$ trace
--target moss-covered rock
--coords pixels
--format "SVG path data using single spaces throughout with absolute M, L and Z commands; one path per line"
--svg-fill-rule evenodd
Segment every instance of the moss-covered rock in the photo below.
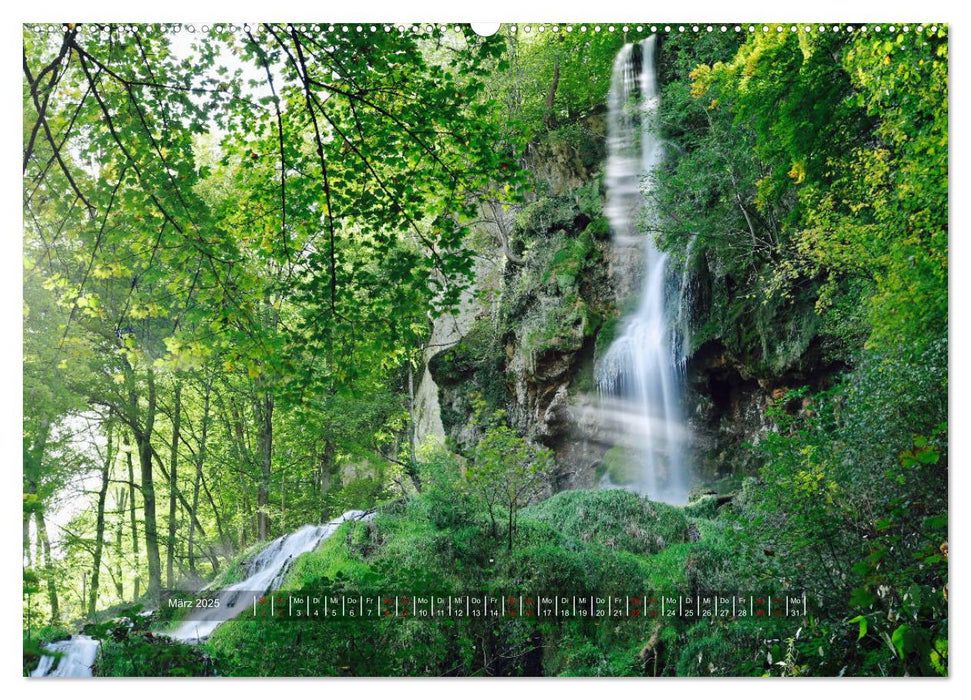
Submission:
M 528 518 L 553 524 L 563 533 L 579 540 L 636 553 L 651 554 L 659 552 L 670 545 L 687 541 L 688 523 L 680 508 L 661 503 L 656 503 L 624 490 L 605 490 L 601 491 L 565 491 L 523 511 L 522 518 Z
M 455 345 L 435 355 L 429 360 L 428 367 L 439 390 L 438 397 L 441 421 L 446 434 L 458 443 L 460 448 L 469 447 L 467 429 L 474 412 L 472 397 L 479 397 L 484 401 L 488 413 L 504 408 L 509 400 L 505 372 L 506 353 L 489 317 L 484 317 L 476 320 L 464 337 Z
M 610 483 L 617 486 L 627 486 L 637 483 L 641 475 L 639 465 L 628 450 L 622 446 L 614 446 L 605 453 L 602 464 L 602 474 L 608 478 Z
M 718 497 L 714 494 L 703 494 L 691 500 L 684 510 L 687 516 L 695 518 L 712 518 L 716 516 L 718 505 Z

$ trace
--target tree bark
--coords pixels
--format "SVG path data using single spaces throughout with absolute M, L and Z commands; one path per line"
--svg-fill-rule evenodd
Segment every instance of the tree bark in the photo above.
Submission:
M 53 575 L 50 546 L 42 503 L 37 502 L 33 511 L 36 530 L 37 547 L 35 560 L 37 565 L 42 571 L 46 581 L 51 612 L 51 623 L 56 624 L 60 620 L 58 595 Z M 51 425 L 47 417 L 40 420 L 37 434 L 27 453 L 25 461 L 26 493 L 36 496 L 38 491 L 42 464 L 50 434 Z M 24 515 L 24 548 L 27 554 L 27 560 L 31 561 L 30 550 L 29 514 Z
M 44 576 L 46 580 L 51 611 L 51 623 L 56 624 L 60 622 L 59 604 L 57 590 L 53 575 L 50 544 L 48 536 L 46 522 L 42 510 L 35 510 L 35 522 L 37 531 L 38 547 L 38 560 L 43 554 L 43 564 Z
M 410 429 L 409 438 L 409 456 L 407 472 L 417 492 L 421 494 L 421 484 L 418 472 L 417 452 L 417 432 L 415 408 L 415 395 L 414 390 L 413 367 L 409 360 L 408 365 L 409 412 Z
M 158 536 L 156 506 L 151 443 L 156 415 L 157 401 L 154 371 L 150 368 L 147 375 L 148 387 L 146 412 L 144 422 L 135 421 L 135 439 L 138 450 L 141 475 L 141 487 L 143 503 L 143 521 L 149 578 L 147 594 L 152 602 L 158 601 L 161 591 L 161 565 Z M 137 397 L 133 384 L 130 392 L 131 416 L 137 417 Z
M 110 477 L 111 466 L 114 459 L 114 449 L 112 427 L 109 423 L 106 427 L 107 442 L 105 455 L 101 473 L 101 484 L 98 494 L 96 513 L 96 529 L 91 580 L 88 603 L 88 616 L 93 616 L 97 610 L 97 603 L 100 584 L 100 571 L 103 552 L 105 524 L 105 507 Z
M 242 508 L 243 516 L 240 520 L 239 533 L 240 545 L 240 549 L 246 549 L 249 544 L 249 529 L 252 522 L 252 510 L 248 493 L 248 485 L 242 495 Z
M 257 494 L 257 538 L 263 542 L 269 538 L 270 528 L 270 522 L 268 513 L 270 484 L 272 461 L 273 414 L 274 402 L 272 395 L 267 393 L 258 398 L 254 406 L 258 425 L 258 435 L 257 439 L 260 471 Z
M 32 553 L 32 549 L 30 541 L 30 511 L 24 510 L 22 515 L 23 519 L 23 531 L 22 535 L 24 564 L 27 569 L 33 568 Z
M 116 590 L 117 598 L 122 601 L 124 600 L 124 577 L 123 564 L 124 556 L 123 547 L 125 516 L 128 492 L 120 487 L 115 490 L 115 501 L 118 515 L 115 538 L 115 573 L 113 578 Z
M 195 457 L 195 475 L 193 483 L 193 489 L 188 538 L 188 558 L 189 570 L 194 576 L 196 572 L 195 561 L 195 523 L 198 511 L 199 497 L 203 474 L 210 408 L 211 381 L 205 386 L 204 404 L 200 438 Z
M 133 556 L 134 562 L 134 580 L 133 599 L 137 599 L 140 594 L 140 551 L 139 537 L 136 513 L 136 505 L 133 461 L 130 442 L 125 437 L 126 456 L 128 475 L 128 487 Z
M 178 456 L 181 422 L 181 381 L 177 381 L 174 391 L 174 405 L 172 421 L 172 437 L 170 453 L 169 482 L 169 498 L 168 531 L 166 565 L 166 585 L 170 590 L 174 585 L 174 557 L 176 542 L 177 520 L 176 521 L 178 503 L 177 494 L 178 485 L 177 480 Z
M 329 439 L 324 441 L 323 449 L 321 451 L 318 458 L 319 468 L 318 482 L 320 493 L 320 499 L 321 509 L 320 516 L 321 522 L 325 522 L 330 516 L 327 507 L 326 496 L 330 492 L 334 473 L 334 463 L 335 448 L 333 443 Z
M 46 417 L 40 420 L 37 432 L 25 455 L 24 466 L 24 474 L 25 482 L 24 493 L 35 496 L 37 495 L 43 459 L 50 433 L 50 422 Z M 23 550 L 28 568 L 33 562 L 30 526 L 31 513 L 26 511 L 23 515 Z M 35 559 L 40 560 L 39 550 Z M 41 506 L 38 502 L 37 507 Z

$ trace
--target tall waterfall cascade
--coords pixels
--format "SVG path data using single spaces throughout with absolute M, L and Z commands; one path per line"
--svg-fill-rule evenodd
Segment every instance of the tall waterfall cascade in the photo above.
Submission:
M 614 443 L 623 447 L 634 477 L 622 485 L 654 499 L 675 504 L 686 503 L 690 480 L 687 453 L 689 435 L 682 408 L 682 342 L 673 328 L 681 322 L 678 293 L 668 294 L 668 254 L 657 249 L 652 231 L 656 229 L 657 214 L 647 203 L 652 174 L 663 159 L 663 144 L 651 128 L 657 113 L 659 94 L 655 71 L 656 37 L 652 36 L 637 44 L 625 44 L 615 59 L 608 101 L 608 121 L 605 210 L 611 225 L 616 258 L 635 255 L 642 261 L 640 295 L 636 311 L 624 320 L 615 340 L 597 363 L 596 377 L 601 399 L 602 419 Z M 608 480 L 604 486 L 621 486 Z

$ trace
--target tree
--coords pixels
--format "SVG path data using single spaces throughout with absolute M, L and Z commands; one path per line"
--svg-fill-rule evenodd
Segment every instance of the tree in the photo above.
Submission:
M 528 443 L 505 424 L 505 412 L 497 411 L 490 417 L 490 425 L 473 450 L 472 463 L 466 473 L 466 480 L 469 488 L 485 506 L 489 515 L 493 538 L 499 539 L 497 520 L 501 509 L 505 510 L 506 519 L 507 549 L 512 551 L 517 522 L 517 511 L 532 502 L 547 485 L 554 466 L 553 453 L 547 448 Z
M 213 570 L 238 547 L 328 514 L 331 476 L 350 460 L 373 460 L 379 474 L 389 462 L 407 463 L 407 395 L 400 378 L 429 333 L 429 316 L 453 310 L 472 273 L 472 253 L 462 245 L 475 212 L 474 195 L 517 172 L 512 148 L 496 149 L 496 109 L 484 91 L 488 69 L 499 62 L 502 39 L 481 39 L 468 28 L 447 34 L 323 31 L 311 25 L 260 25 L 237 32 L 222 24 L 199 36 L 190 52 L 175 47 L 166 28 L 62 25 L 24 28 L 25 391 L 25 494 L 37 497 L 24 519 L 25 561 L 50 549 L 42 507 L 70 475 L 45 457 L 58 424 L 92 410 L 101 416 L 97 440 L 111 432 L 113 450 L 124 452 L 129 472 L 104 478 L 90 517 L 77 519 L 66 559 L 75 570 L 97 553 L 122 596 L 131 572 L 131 594 L 154 596 L 207 556 Z M 115 502 L 131 536 L 105 549 L 111 479 L 125 482 Z M 110 593 L 96 576 L 81 605 L 88 610 Z M 56 581 L 49 575 L 50 608 L 57 610 Z M 245 72 L 257 71 L 262 87 L 247 84 Z M 225 53 L 235 55 L 233 70 L 220 64 Z M 52 571 L 50 557 L 36 572 Z

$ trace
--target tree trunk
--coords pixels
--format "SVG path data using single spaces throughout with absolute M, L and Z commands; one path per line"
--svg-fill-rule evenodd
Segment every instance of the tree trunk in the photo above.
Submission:
M 127 498 L 128 492 L 122 488 L 115 489 L 115 501 L 118 515 L 115 539 L 115 572 L 114 579 L 117 597 L 120 601 L 124 601 L 124 579 L 123 562 L 124 558 L 123 545 L 125 518 L 125 513 L 127 505 Z
M 181 422 L 181 381 L 176 383 L 174 394 L 174 405 L 172 421 L 172 437 L 170 453 L 169 482 L 169 502 L 166 568 L 166 586 L 171 590 L 174 585 L 174 557 L 176 542 L 177 520 L 177 474 L 178 456 Z
M 133 600 L 137 600 L 140 594 L 140 548 L 136 512 L 136 505 L 133 462 L 131 448 L 131 444 L 126 436 L 125 441 L 127 466 L 128 472 L 128 487 L 133 556 L 134 562 L 134 579 Z
M 156 414 L 157 401 L 154 370 L 148 369 L 148 384 L 147 407 L 144 421 L 134 435 L 138 450 L 141 475 L 141 487 L 143 502 L 143 520 L 149 577 L 148 594 L 151 601 L 157 601 L 161 592 L 161 563 L 159 549 L 156 507 L 156 496 L 153 478 L 152 449 L 151 442 Z M 138 401 L 133 391 L 131 401 Z M 137 408 L 131 412 L 133 416 L 137 416 Z M 135 424 L 140 425 L 136 419 Z
M 334 464 L 335 448 L 333 443 L 329 440 L 325 440 L 321 451 L 319 455 L 319 472 L 318 479 L 320 491 L 320 502 L 321 506 L 320 517 L 321 522 L 327 521 L 330 516 L 327 506 L 326 496 L 330 492 L 333 480 L 334 472 Z
M 22 516 L 23 520 L 23 550 L 24 564 L 25 568 L 29 569 L 33 568 L 32 548 L 30 540 L 30 526 L 31 512 L 25 509 Z
M 195 563 L 195 522 L 198 512 L 199 497 L 203 474 L 210 407 L 211 381 L 205 387 L 204 406 L 201 429 L 201 435 L 196 452 L 195 465 L 195 473 L 191 507 L 192 511 L 189 523 L 188 546 L 188 556 L 189 570 L 194 576 L 196 572 Z
M 243 550 L 247 548 L 249 543 L 250 526 L 252 522 L 252 510 L 248 493 L 248 484 L 242 495 L 242 516 L 239 528 L 240 549 Z
M 24 493 L 36 496 L 38 489 L 43 459 L 50 433 L 50 421 L 45 418 L 40 421 L 37 433 L 25 456 L 24 465 Z M 34 559 L 30 534 L 30 527 L 31 511 L 25 511 L 23 515 L 23 551 L 27 567 L 31 566 Z M 40 553 L 38 550 L 35 560 L 40 561 Z M 41 503 L 34 504 L 39 508 Z
M 417 430 L 415 414 L 415 395 L 414 390 L 413 369 L 410 360 L 408 366 L 409 411 L 410 430 L 409 439 L 409 456 L 407 472 L 417 492 L 421 494 L 421 484 L 417 469 L 418 465 L 416 451 Z
M 53 574 L 50 546 L 42 504 L 38 501 L 34 506 L 34 516 L 37 542 L 36 555 L 33 559 L 41 570 L 46 581 L 51 611 L 51 621 L 54 625 L 60 621 L 58 596 Z M 40 421 L 37 434 L 27 453 L 25 461 L 26 493 L 36 496 L 39 484 L 42 464 L 51 429 L 50 421 L 45 418 Z M 23 523 L 24 545 L 28 561 L 31 561 L 30 548 L 29 514 L 25 514 Z
M 96 515 L 96 531 L 93 557 L 91 581 L 88 603 L 88 615 L 93 617 L 97 609 L 97 603 L 100 584 L 100 572 L 104 541 L 105 519 L 105 507 L 112 463 L 114 459 L 114 450 L 112 428 L 110 424 L 106 426 L 107 442 L 105 456 L 101 474 L 101 485 L 98 495 Z
M 507 551 L 511 552 L 513 547 L 513 510 L 510 506 L 508 514 L 508 518 L 507 547 Z
M 254 407 L 258 424 L 258 451 L 260 471 L 257 494 L 257 538 L 261 541 L 268 540 L 270 531 L 270 524 L 268 511 L 269 501 L 269 495 L 272 461 L 273 414 L 274 402 L 272 395 L 265 394 L 257 400 Z
M 233 555 L 235 551 L 231 537 L 227 536 L 222 525 L 222 519 L 220 515 L 220 510 L 217 506 L 210 490 L 206 482 L 204 474 L 201 474 L 201 486 L 207 497 L 213 512 L 220 542 L 224 551 L 224 555 L 228 557 Z M 214 573 L 218 571 L 218 559 L 209 551 Z
M 43 564 L 44 576 L 46 580 L 51 611 L 51 624 L 59 624 L 60 618 L 58 596 L 53 574 L 50 543 L 48 536 L 46 522 L 42 510 L 38 509 L 35 513 L 35 522 L 37 531 L 38 547 L 38 561 L 43 554 Z

